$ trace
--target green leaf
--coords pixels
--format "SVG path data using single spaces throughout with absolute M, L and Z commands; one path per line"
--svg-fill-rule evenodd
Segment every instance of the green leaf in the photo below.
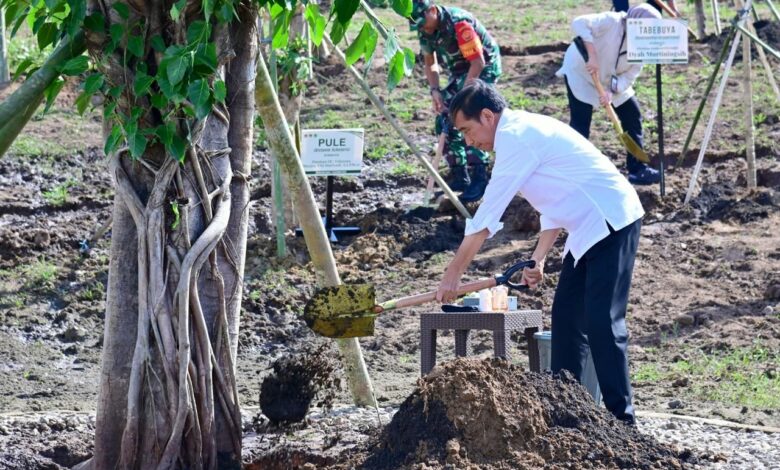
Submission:
M 63 74 L 73 76 L 78 75 L 87 71 L 89 66 L 89 60 L 87 56 L 83 55 L 71 59 L 65 63 L 62 67 L 60 71 Z
M 135 159 L 139 158 L 143 155 L 147 145 L 148 141 L 147 137 L 146 137 L 140 133 L 136 132 L 132 136 L 128 135 L 128 143 L 130 151 L 131 156 Z
M 207 21 L 208 20 L 210 19 L 213 13 L 214 9 L 214 4 L 215 4 L 214 0 L 203 0 L 202 3 L 204 15 Z
M 327 23 L 327 19 L 321 14 L 318 3 L 309 3 L 304 11 L 304 16 L 308 23 L 310 28 L 312 42 L 318 46 L 321 44 Z
M 44 109 L 44 114 L 48 112 L 65 83 L 65 81 L 59 78 L 58 78 L 48 85 L 44 91 L 44 95 L 46 99 L 46 105 Z
M 393 90 L 403 78 L 405 71 L 405 54 L 399 50 L 389 63 L 388 66 L 388 72 L 387 87 L 389 91 Z
M 215 100 L 219 102 L 224 102 L 227 92 L 225 82 L 221 80 L 216 80 L 214 83 L 214 88 L 213 95 Z
M 153 93 L 151 99 L 152 105 L 156 108 L 162 111 L 167 107 L 168 101 L 163 94 Z
M 345 51 L 346 63 L 351 66 L 363 55 L 365 51 L 367 38 L 370 34 L 370 30 L 372 27 L 367 23 L 365 22 L 358 35 Z
M 403 51 L 404 57 L 404 75 L 409 77 L 412 73 L 414 68 L 415 60 L 415 54 L 409 47 L 404 47 Z
M 184 9 L 186 5 L 186 0 L 179 0 L 172 6 L 170 11 L 171 17 L 174 21 L 178 21 L 181 15 L 181 13 Z
M 119 15 L 123 20 L 127 20 L 129 17 L 129 8 L 127 4 L 123 3 L 113 3 L 112 7 Z
M 101 33 L 105 31 L 105 20 L 104 16 L 100 13 L 94 13 L 84 18 L 84 26 L 87 30 L 95 32 Z
M 68 0 L 67 2 L 70 9 L 70 13 L 66 20 L 65 28 L 69 36 L 73 36 L 80 30 L 86 15 L 86 0 Z
M 133 86 L 135 95 L 137 96 L 141 96 L 145 95 L 154 81 L 154 77 L 148 75 L 140 72 L 136 74 Z
M 210 30 L 208 23 L 200 20 L 196 20 L 190 25 L 187 30 L 187 41 L 192 44 L 193 43 L 197 43 L 205 41 L 209 39 Z
M 336 11 L 337 22 L 342 24 L 346 28 L 349 22 L 352 18 L 358 7 L 360 2 L 355 0 L 335 0 L 332 8 Z
M 410 17 L 412 12 L 412 0 L 392 0 L 392 7 L 395 12 L 402 16 L 406 18 Z
M 272 20 L 272 25 L 274 33 L 272 41 L 272 47 L 276 49 L 284 48 L 288 45 L 289 37 L 290 23 L 295 12 L 291 10 L 284 10 Z
M 349 28 L 349 22 L 345 25 L 338 22 L 334 22 L 332 26 L 330 35 L 331 39 L 334 44 L 338 44 L 343 38 L 347 29 Z
M 111 132 L 107 138 L 104 147 L 104 153 L 108 156 L 114 153 L 117 149 L 119 144 L 122 137 L 122 131 L 121 127 L 116 123 L 112 128 Z
M 90 75 L 85 79 L 84 84 L 84 91 L 88 93 L 93 94 L 102 88 L 104 81 L 104 75 L 101 73 L 95 73 Z
M 26 58 L 18 65 L 12 79 L 14 81 L 20 76 L 28 70 L 33 63 L 32 59 Z
M 110 119 L 113 113 L 116 108 L 116 102 L 114 101 L 104 102 L 103 113 L 103 117 L 104 121 L 108 122 Z
M 117 100 L 121 95 L 124 90 L 124 85 L 118 85 L 113 87 L 108 90 L 107 95 L 111 97 L 115 100 Z
M 111 39 L 110 43 L 107 49 L 106 54 L 107 55 L 113 52 L 116 48 L 123 40 L 126 28 L 123 24 L 115 24 L 110 25 L 109 31 L 109 35 Z
M 171 58 L 170 62 L 167 63 L 166 71 L 168 75 L 168 79 L 171 85 L 174 86 L 180 82 L 183 78 L 187 70 L 187 61 L 184 56 L 179 55 Z
M 203 78 L 190 83 L 187 94 L 189 99 L 195 107 L 196 116 L 198 119 L 202 119 L 209 115 L 212 106 L 210 90 L 207 82 Z
M 42 50 L 47 46 L 51 44 L 55 41 L 58 30 L 56 25 L 53 23 L 45 23 L 39 30 L 37 34 L 37 41 L 39 49 Z
M 49 10 L 53 10 L 56 7 L 60 0 L 45 0 L 44 2 L 46 6 Z
M 164 41 L 162 37 L 158 34 L 159 35 L 154 35 L 151 39 L 151 45 L 153 49 L 157 52 L 164 52 L 166 48 L 165 42 Z
M 400 49 L 397 37 L 394 32 L 391 30 L 385 43 L 384 48 L 384 57 L 386 62 L 390 63 Z
M 88 93 L 85 91 L 80 94 L 77 98 L 75 102 L 77 109 L 78 113 L 83 116 L 83 115 L 87 108 L 90 104 L 93 93 Z
M 174 220 L 171 226 L 171 230 L 176 230 L 180 223 L 180 215 L 179 211 L 178 202 L 176 201 L 170 201 L 171 209 L 174 215 Z
M 187 142 L 177 134 L 172 135 L 172 141 L 170 145 L 166 145 L 167 152 L 171 154 L 179 163 L 183 163 L 185 158 L 186 150 L 187 146 Z
M 144 38 L 141 36 L 133 35 L 128 38 L 127 44 L 127 48 L 130 53 L 139 58 L 143 56 L 144 52 Z

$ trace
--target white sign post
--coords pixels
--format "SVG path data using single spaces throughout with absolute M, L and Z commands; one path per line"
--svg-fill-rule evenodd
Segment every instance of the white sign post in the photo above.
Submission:
M 660 183 L 660 195 L 665 197 L 665 174 L 664 167 L 665 163 L 664 144 L 661 64 L 688 64 L 688 34 L 687 21 L 676 19 L 627 19 L 626 33 L 627 39 L 627 59 L 628 63 L 651 64 L 656 64 L 657 120 L 657 126 L 659 149 L 659 162 L 661 178 Z
M 361 174 L 364 142 L 364 129 L 313 129 L 302 131 L 301 157 L 306 176 L 343 176 Z
M 629 63 L 654 64 L 671 64 L 688 63 L 688 42 L 687 21 L 676 19 L 627 19 L 627 59 Z
M 306 176 L 327 176 L 326 209 L 326 214 L 323 220 L 326 231 L 331 241 L 338 241 L 338 235 L 354 235 L 360 232 L 360 227 L 333 227 L 333 198 L 334 176 L 352 176 L 361 174 L 364 143 L 364 129 L 312 129 L 302 131 L 301 150 L 301 158 Z M 296 229 L 296 233 L 302 235 L 302 231 Z

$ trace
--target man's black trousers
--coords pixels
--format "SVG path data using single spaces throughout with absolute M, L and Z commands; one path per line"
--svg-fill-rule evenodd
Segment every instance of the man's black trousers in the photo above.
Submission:
M 619 419 L 633 423 L 634 415 L 628 365 L 627 345 L 628 337 L 625 319 L 634 261 L 637 249 L 641 225 L 641 219 L 616 232 L 610 228 L 610 234 L 588 250 L 575 264 L 571 253 L 566 255 L 552 306 L 552 371 L 568 370 L 581 380 L 589 346 L 592 355 L 600 387 L 607 409 Z
M 641 110 L 638 101 L 634 95 L 631 98 L 619 106 L 613 107 L 625 132 L 629 134 L 640 147 L 643 147 L 643 135 Z M 589 139 L 593 108 L 590 104 L 578 100 L 573 94 L 566 80 L 566 86 L 570 111 L 570 126 L 587 139 Z M 629 173 L 634 173 L 642 170 L 644 165 L 635 158 L 634 156 L 627 152 L 627 164 L 626 168 Z M 605 115 L 603 119 L 608 119 Z

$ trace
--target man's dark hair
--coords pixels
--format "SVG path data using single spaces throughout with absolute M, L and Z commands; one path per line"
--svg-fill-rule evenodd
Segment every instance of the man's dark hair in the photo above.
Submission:
M 481 80 L 477 79 L 457 93 L 449 105 L 450 119 L 454 124 L 456 114 L 458 111 L 462 112 L 464 117 L 471 120 L 480 120 L 480 114 L 483 109 L 488 109 L 495 113 L 501 113 L 507 106 L 505 99 L 499 94 L 495 87 L 487 84 Z

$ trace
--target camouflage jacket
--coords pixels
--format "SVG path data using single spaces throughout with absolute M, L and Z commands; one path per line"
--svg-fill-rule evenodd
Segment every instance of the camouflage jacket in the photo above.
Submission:
M 500 61 L 499 47 L 481 23 L 468 11 L 455 7 L 438 6 L 440 14 L 439 26 L 434 34 L 430 35 L 421 30 L 417 31 L 422 53 L 431 54 L 435 52 L 452 75 L 465 74 L 471 65 L 468 59 L 472 59 L 481 51 L 487 67 Z

